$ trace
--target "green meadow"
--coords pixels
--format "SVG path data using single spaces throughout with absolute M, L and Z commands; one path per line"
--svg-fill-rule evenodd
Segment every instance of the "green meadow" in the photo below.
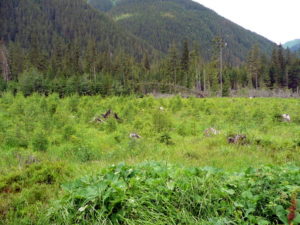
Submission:
M 4 93 L 0 99 L 0 224 L 298 224 L 300 220 L 299 214 L 300 178 L 300 105 L 299 99 L 245 98 L 183 98 L 179 97 L 163 98 L 127 96 L 128 97 L 74 96 L 62 98 L 55 94 L 46 97 L 36 94 L 29 97 Z M 243 134 L 244 140 L 229 144 L 228 138 Z M 282 114 L 289 114 L 292 120 L 288 123 L 282 119 Z M 217 133 L 207 132 L 212 127 Z

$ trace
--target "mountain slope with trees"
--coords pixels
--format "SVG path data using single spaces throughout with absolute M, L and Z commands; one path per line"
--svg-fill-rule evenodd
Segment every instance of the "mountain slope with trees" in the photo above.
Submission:
M 300 49 L 300 39 L 296 39 L 285 43 L 284 45 L 283 43 L 283 47 L 288 48 L 293 52 L 297 52 L 298 51 L 299 53 Z
M 1 0 L 0 5 L 0 91 L 8 90 L 14 93 L 19 92 L 29 95 L 35 92 L 46 94 L 56 92 L 62 97 L 76 93 L 83 95 L 126 95 L 134 93 L 145 94 L 150 92 L 179 93 L 187 92 L 199 96 L 227 96 L 233 91 L 244 89 L 250 90 L 273 89 L 291 89 L 299 93 L 300 81 L 300 61 L 297 55 L 224 19 L 205 7 L 187 0 L 165 0 L 161 1 L 133 0 L 106 1 L 107 5 L 102 9 L 106 14 L 91 7 L 86 0 Z M 147 37 L 136 37 L 127 27 L 137 27 L 144 23 L 139 32 Z M 132 24 L 127 23 L 132 19 Z
M 76 50 L 79 58 L 87 49 L 87 46 L 93 42 L 97 50 L 111 54 L 122 51 L 137 58 L 142 58 L 144 53 L 153 54 L 156 52 L 151 46 L 128 32 L 124 31 L 108 17 L 102 13 L 94 9 L 82 0 L 50 0 L 46 1 L 26 0 L 4 0 L 0 2 L 0 38 L 7 43 L 11 42 L 26 50 L 31 54 L 38 53 L 47 58 L 53 54 L 63 54 L 54 51 L 61 51 L 64 49 L 70 53 Z
M 257 34 L 247 30 L 228 20 L 220 16 L 213 11 L 197 3 L 190 0 L 121 0 L 117 1 L 107 0 L 88 0 L 92 6 L 108 13 L 116 22 L 130 31 L 137 36 L 143 39 L 160 51 L 167 52 L 173 42 L 179 45 L 182 41 L 186 39 L 190 42 L 200 46 L 202 56 L 208 58 L 213 54 L 214 48 L 213 39 L 217 36 L 221 36 L 228 45 L 224 53 L 227 57 L 227 60 L 234 64 L 238 64 L 245 60 L 247 53 L 253 45 L 258 44 L 263 53 L 271 54 L 274 43 Z

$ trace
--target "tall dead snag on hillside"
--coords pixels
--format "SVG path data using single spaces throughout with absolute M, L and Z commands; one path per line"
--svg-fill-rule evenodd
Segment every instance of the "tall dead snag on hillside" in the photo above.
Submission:
M 261 65 L 261 55 L 260 50 L 258 45 L 257 44 L 253 46 L 252 46 L 250 51 L 248 55 L 247 64 L 250 77 L 249 78 L 249 86 L 250 88 L 253 87 L 256 89 L 258 89 L 261 84 L 259 82 L 260 79 L 259 74 L 260 69 Z
M 9 65 L 9 61 L 8 52 L 3 40 L 0 40 L 0 63 L 2 75 L 4 80 L 7 81 L 11 80 L 11 75 Z

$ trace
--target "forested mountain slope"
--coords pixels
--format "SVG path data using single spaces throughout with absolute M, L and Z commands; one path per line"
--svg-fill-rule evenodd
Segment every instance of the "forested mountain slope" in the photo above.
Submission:
M 102 95 L 140 93 L 149 93 L 153 91 L 168 92 L 178 92 L 177 87 L 200 90 L 211 95 L 228 96 L 231 89 L 248 88 L 290 88 L 295 91 L 299 90 L 299 61 L 295 54 L 291 54 L 270 41 L 235 24 L 197 3 L 187 0 L 91 0 L 90 5 L 87 0 L 0 0 L 0 90 L 22 91 L 26 96 L 36 92 L 46 94 L 54 92 L 64 96 L 74 93 L 83 95 L 102 94 Z M 225 41 L 222 57 L 220 57 L 219 46 L 212 40 L 220 40 L 220 36 Z M 224 73 L 219 73 L 221 67 Z
M 75 44 L 81 53 L 85 50 L 89 41 L 93 40 L 96 43 L 98 50 L 105 51 L 114 52 L 122 50 L 133 56 L 140 57 L 146 52 L 151 54 L 155 51 L 151 46 L 135 37 L 130 33 L 123 30 L 108 17 L 102 13 L 94 9 L 83 0 L 47 0 L 42 1 L 38 0 L 0 0 L 0 39 L 4 39 L 5 43 L 12 42 L 19 43 L 24 49 L 36 48 L 43 51 L 48 56 L 52 50 L 59 46 L 66 44 L 71 44 L 74 50 Z
M 284 44 L 283 47 L 288 48 L 293 52 L 296 52 L 300 50 L 300 39 L 296 39 L 291 41 L 290 41 Z
M 253 45 L 258 44 L 261 49 L 264 53 L 270 54 L 274 43 L 257 34 L 247 30 L 228 20 L 220 16 L 213 11 L 197 3 L 190 0 L 99 0 L 88 0 L 92 6 L 108 13 L 117 23 L 126 28 L 135 35 L 147 41 L 158 50 L 166 52 L 172 42 L 179 44 L 185 39 L 195 43 L 196 45 L 200 45 L 202 55 L 207 58 L 213 53 L 213 40 L 215 36 L 220 36 L 229 44 L 225 52 L 227 54 L 228 60 L 236 64 L 245 59 L 249 50 Z

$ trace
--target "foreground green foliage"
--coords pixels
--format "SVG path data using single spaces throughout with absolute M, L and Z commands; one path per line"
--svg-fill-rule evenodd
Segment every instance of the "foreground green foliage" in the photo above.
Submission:
M 148 163 L 133 167 L 122 165 L 114 166 L 104 170 L 98 176 L 86 177 L 64 186 L 66 194 L 57 206 L 49 211 L 49 222 L 68 224 L 140 224 L 270 224 L 287 223 L 287 213 L 284 209 L 289 207 L 291 195 L 300 192 L 300 169 L 295 167 L 272 168 L 268 167 L 257 169 L 249 169 L 242 173 L 236 174 L 229 174 L 209 168 L 202 169 L 196 168 L 186 168 L 176 167 L 164 164 Z M 297 221 L 300 222 L 300 215 L 298 214 Z
M 31 224 L 44 223 L 69 224 L 80 223 L 85 219 L 87 224 L 95 223 L 160 224 L 172 223 L 193 224 L 228 224 L 232 221 L 236 224 L 274 224 L 285 221 L 292 196 L 296 197 L 298 193 L 300 157 L 300 132 L 299 99 L 202 99 L 177 97 L 156 99 L 152 97 L 137 98 L 133 96 L 104 98 L 99 96 L 87 97 L 73 96 L 61 99 L 56 93 L 45 97 L 35 94 L 29 97 L 4 93 L 0 101 L 0 224 Z M 247 138 L 238 144 L 229 144 L 227 138 L 237 134 L 243 135 Z M 106 119 L 100 116 L 109 110 L 117 114 L 120 119 L 111 116 Z M 215 135 L 205 135 L 206 128 L 214 128 L 220 132 Z M 291 116 L 291 122 L 283 122 L 280 116 L 285 113 Z M 127 164 L 105 169 L 99 174 L 101 168 L 124 162 Z M 167 163 L 154 163 L 131 166 L 146 161 L 158 161 Z M 142 137 L 138 140 L 128 136 L 134 132 Z M 207 166 L 224 170 L 200 169 Z M 60 185 L 81 178 L 64 186 L 63 193 Z M 192 166 L 198 169 L 186 169 Z M 250 167 L 262 169 L 247 169 Z M 174 167 L 168 164 L 179 165 Z
M 40 210 L 46 207 L 49 200 L 57 197 L 60 185 L 67 180 L 71 173 L 63 163 L 56 163 L 44 162 L 43 164 L 39 163 L 26 167 L 22 170 L 17 170 L 0 177 L 0 225 L 2 220 L 4 223 L 26 224 L 30 224 L 40 216 Z

